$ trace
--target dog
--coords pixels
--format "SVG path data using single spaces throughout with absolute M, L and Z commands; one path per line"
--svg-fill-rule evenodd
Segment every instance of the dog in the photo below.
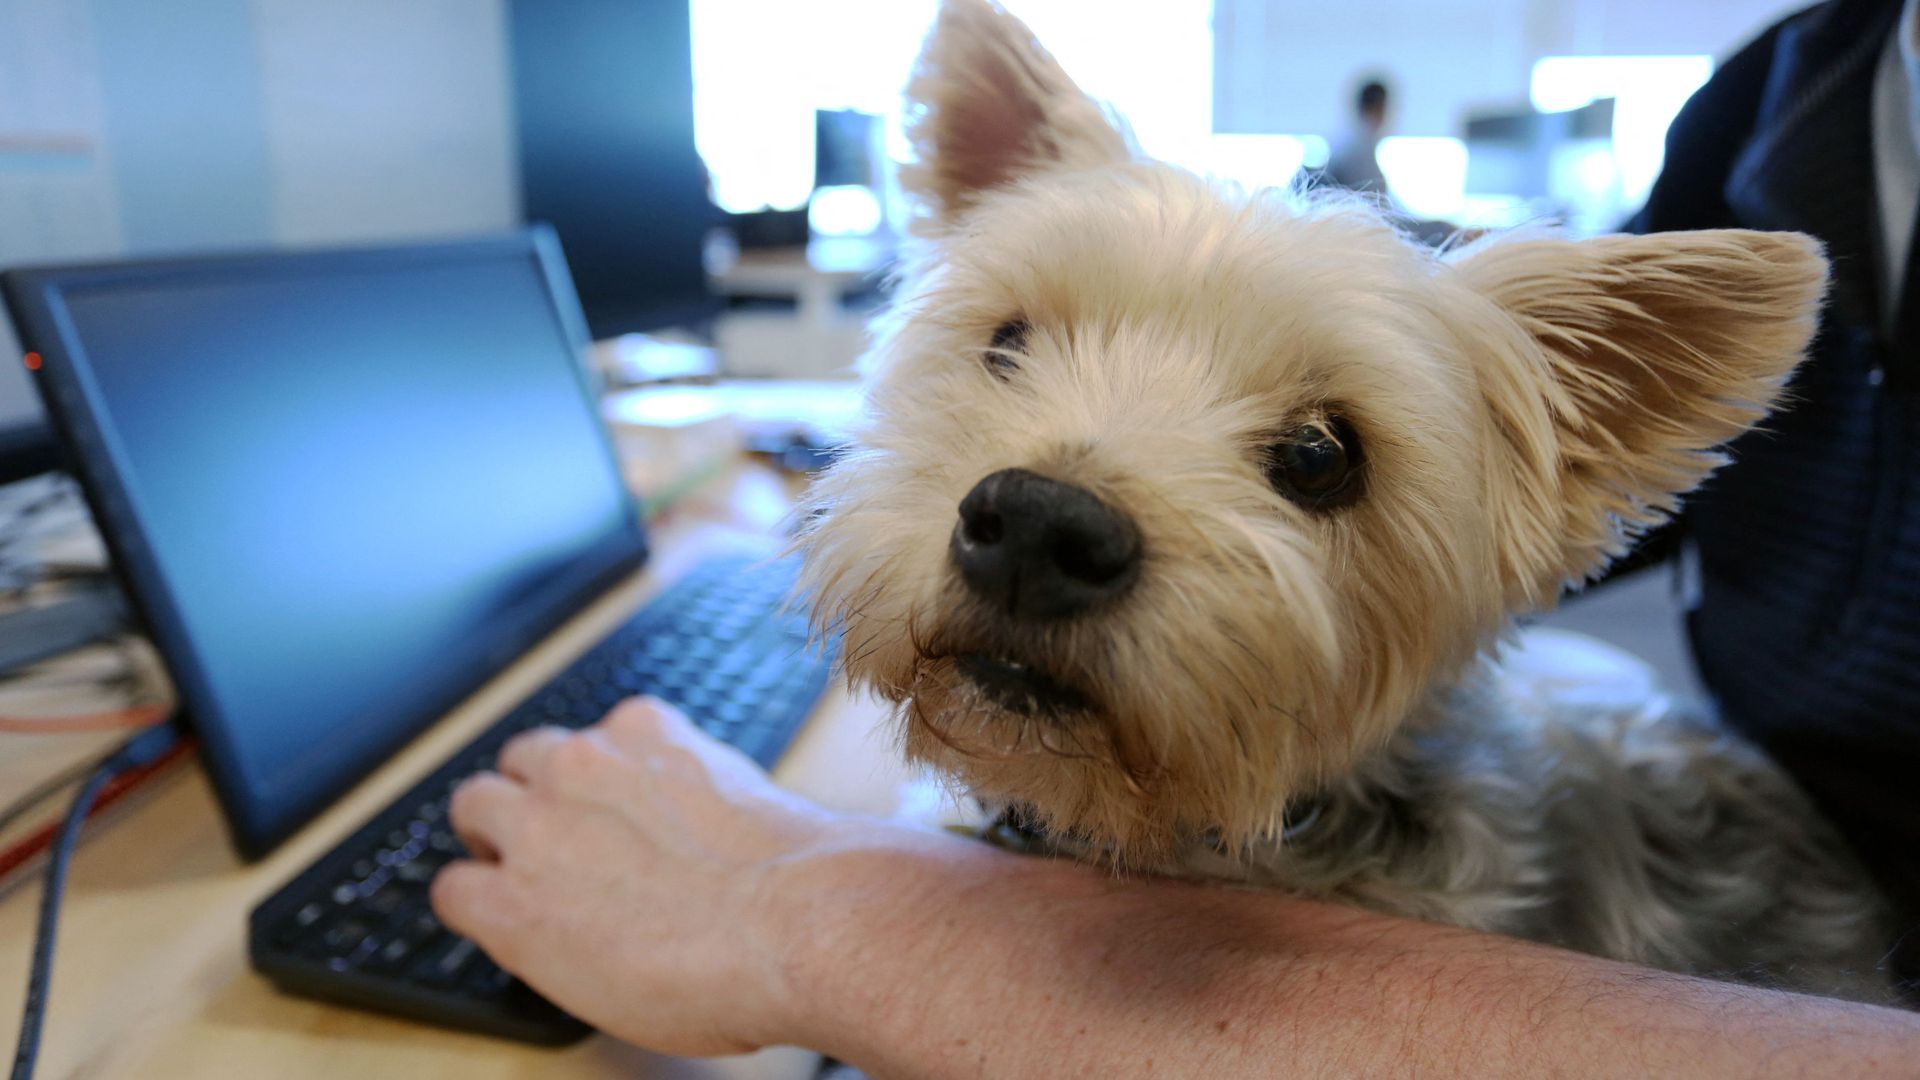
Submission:
M 907 91 L 914 160 L 900 176 L 922 213 L 892 308 L 876 326 L 864 427 L 811 491 L 812 520 L 799 540 L 817 625 L 842 635 L 849 681 L 895 702 L 904 753 L 1043 836 L 1050 850 L 1127 870 L 1265 887 L 1564 946 L 1659 968 L 1877 1001 L 1889 994 L 1883 902 L 1806 797 L 1757 749 L 1661 698 L 1624 708 L 1519 701 L 1504 689 L 1496 655 L 1514 620 L 1594 577 L 1723 460 L 1717 449 L 1775 405 L 1814 331 L 1827 273 L 1821 247 L 1806 235 L 1727 231 L 1575 239 L 1521 232 L 1438 253 L 1409 241 L 1363 200 L 1233 188 L 1136 155 L 1122 125 L 1080 91 L 1022 23 L 985 0 L 946 0 Z

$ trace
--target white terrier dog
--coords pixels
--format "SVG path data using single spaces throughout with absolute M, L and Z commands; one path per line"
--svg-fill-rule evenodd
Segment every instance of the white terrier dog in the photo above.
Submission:
M 1013 18 L 982 0 L 948 0 L 909 91 L 918 161 L 902 178 L 924 208 L 926 237 L 872 355 L 871 422 L 817 488 L 818 518 L 803 540 L 820 623 L 844 633 L 849 676 L 899 704 L 905 752 L 1030 824 L 1057 850 L 1137 869 L 1288 889 L 1670 968 L 1869 998 L 1886 995 L 1880 901 L 1803 795 L 1757 750 L 1654 701 L 1639 709 L 1516 708 L 1491 673 L 1490 653 L 1514 614 L 1538 610 L 1601 570 L 1718 463 L 1714 449 L 1765 415 L 1813 334 L 1827 267 L 1805 235 L 1727 231 L 1590 239 L 1506 236 L 1441 256 L 1409 242 L 1360 201 L 1240 193 L 1134 154 L 1126 137 Z

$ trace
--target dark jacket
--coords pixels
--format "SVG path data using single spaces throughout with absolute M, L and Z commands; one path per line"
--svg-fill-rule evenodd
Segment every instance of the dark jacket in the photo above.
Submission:
M 1638 231 L 1731 227 L 1805 231 L 1827 243 L 1834 281 L 1810 359 L 1794 377 L 1789 406 L 1733 446 L 1734 461 L 1689 502 L 1683 518 L 1653 542 L 1659 550 L 1682 538 L 1698 553 L 1700 600 L 1687 618 L 1696 664 L 1728 721 L 1764 747 L 1793 774 L 1843 832 L 1898 906 L 1910 933 L 1895 964 L 1905 977 L 1920 976 L 1920 485 L 1920 269 L 1909 269 L 1894 333 L 1881 333 L 1881 233 L 1870 139 L 1874 72 L 1901 5 L 1895 0 L 1834 0 L 1782 21 L 1724 64 L 1683 110 L 1669 132 L 1665 170 L 1633 227 Z

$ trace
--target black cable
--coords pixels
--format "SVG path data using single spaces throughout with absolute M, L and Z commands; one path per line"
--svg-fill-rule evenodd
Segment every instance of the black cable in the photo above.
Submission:
M 120 774 L 152 763 L 173 747 L 180 736 L 172 724 L 160 724 L 133 737 L 107 758 L 91 773 L 75 798 L 52 845 L 38 915 L 36 935 L 11 1080 L 31 1080 L 37 1060 L 41 1030 L 45 1016 L 60 903 L 68 866 L 82 828 L 101 790 Z

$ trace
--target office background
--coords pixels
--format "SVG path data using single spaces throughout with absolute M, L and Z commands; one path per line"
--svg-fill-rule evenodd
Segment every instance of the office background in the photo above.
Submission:
M 556 225 L 596 338 L 615 340 L 591 354 L 616 391 L 601 404 L 623 454 L 623 479 L 654 507 L 666 506 L 749 448 L 789 469 L 819 462 L 833 434 L 791 423 L 857 404 L 847 375 L 907 216 L 888 161 L 904 153 L 899 97 L 936 0 L 0 0 L 0 269 L 54 262 L 403 242 L 499 232 L 535 220 Z M 1777 0 L 1351 0 L 1338 6 L 1274 0 L 1009 0 L 1087 90 L 1127 116 L 1147 153 L 1249 185 L 1284 185 L 1314 173 L 1357 128 L 1354 93 L 1365 78 L 1385 79 L 1392 98 L 1377 155 L 1391 204 L 1425 236 L 1541 219 L 1589 232 L 1613 227 L 1639 202 L 1660 166 L 1660 143 L 1674 112 L 1736 46 L 1797 3 Z M 1682 693 L 1694 685 L 1667 582 L 1647 574 L 1558 613 L 1549 624 L 1626 645 Z M 0 492 L 37 507 L 45 492 L 74 500 L 58 478 L 8 484 L 51 463 L 13 453 L 12 437 L 35 430 L 39 413 L 14 337 L 0 319 Z M 715 375 L 822 379 L 810 384 L 708 378 Z M 690 402 L 728 411 L 689 425 Z M 107 587 L 94 605 L 121 619 Z M 289 370 L 330 367 L 324 354 Z M 1593 683 L 1622 675 L 1587 667 Z
M 599 192 L 601 229 L 562 229 L 591 315 L 626 294 L 670 290 L 692 273 L 708 220 L 683 195 L 689 183 L 708 191 L 717 213 L 812 209 L 815 232 L 888 233 L 905 215 L 883 167 L 864 179 L 873 190 L 816 194 L 819 109 L 876 116 L 876 160 L 902 153 L 897 101 L 935 0 L 646 0 L 408 0 L 169 0 L 0 0 L 0 266 L 228 249 L 364 243 L 480 233 L 554 214 L 554 186 L 589 167 L 568 198 Z M 1377 72 L 1391 83 L 1394 100 L 1379 157 L 1398 201 L 1415 216 L 1490 226 L 1555 214 L 1581 228 L 1604 228 L 1636 204 L 1659 166 L 1659 141 L 1674 110 L 1735 46 L 1797 3 L 1785 0 L 1356 0 L 1338 6 L 1267 0 L 1009 0 L 1090 92 L 1127 113 L 1146 151 L 1250 184 L 1285 183 L 1349 131 L 1356 80 Z M 1557 148 L 1551 176 L 1507 183 L 1499 147 L 1475 148 L 1468 137 L 1471 117 L 1569 109 L 1611 97 L 1613 138 Z M 37 408 L 17 366 L 0 364 L 0 429 Z M 605 174 L 592 176 L 596 146 L 612 146 L 623 118 L 656 131 Z M 696 159 L 666 178 L 646 172 L 682 124 L 689 108 Z M 667 187 L 680 192 L 644 221 L 614 222 L 612 208 L 645 206 Z M 564 34 L 567 22 L 605 26 L 590 57 Z M 668 317 L 596 318 L 596 331 L 611 333 Z M 585 249 L 612 226 L 622 250 Z M 0 322 L 0 353 L 18 352 L 9 329 Z M 661 136 L 659 109 L 676 114 Z M 677 258 L 676 275 L 651 265 Z

